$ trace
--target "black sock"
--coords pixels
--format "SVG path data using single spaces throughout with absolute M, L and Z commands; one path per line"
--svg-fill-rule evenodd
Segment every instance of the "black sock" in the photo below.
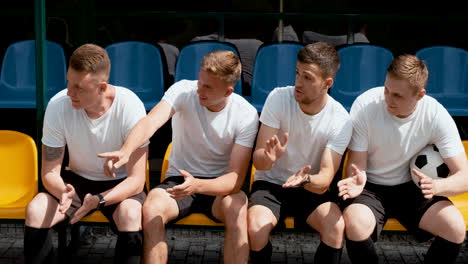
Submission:
M 250 253 L 250 260 L 252 264 L 266 264 L 271 263 L 272 249 L 272 245 L 270 241 L 269 241 L 265 247 L 259 251 L 255 251 L 251 250 Z
M 119 232 L 117 241 L 115 249 L 114 262 L 116 264 L 139 264 L 141 259 L 142 251 L 142 235 L 141 230 L 137 232 Z
M 424 262 L 426 264 L 439 263 L 450 264 L 455 262 L 459 253 L 461 249 L 462 243 L 458 244 L 448 241 L 440 237 L 436 237 L 432 243 L 425 257 Z
M 315 264 L 319 264 L 323 263 L 328 264 L 336 264 L 340 263 L 342 251 L 342 248 L 334 248 L 329 246 L 322 242 L 321 242 L 318 247 L 315 254 L 314 261 Z
M 369 237 L 368 239 L 361 241 L 356 241 L 346 240 L 346 244 L 348 255 L 352 263 L 358 264 L 363 263 L 380 263 L 375 249 L 373 240 Z
M 25 226 L 24 235 L 24 259 L 26 264 L 39 263 L 44 263 L 46 259 L 53 249 L 52 240 L 50 232 L 50 228 L 36 228 Z

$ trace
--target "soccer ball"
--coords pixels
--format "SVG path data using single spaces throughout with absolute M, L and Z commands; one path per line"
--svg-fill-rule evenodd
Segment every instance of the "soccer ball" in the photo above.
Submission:
M 419 186 L 419 178 L 412 173 L 412 169 L 416 169 L 425 174 L 425 175 L 434 179 L 445 178 L 449 176 L 449 170 L 448 166 L 444 163 L 443 159 L 435 145 L 428 145 L 412 158 L 410 162 L 410 168 L 411 176 L 414 182 Z

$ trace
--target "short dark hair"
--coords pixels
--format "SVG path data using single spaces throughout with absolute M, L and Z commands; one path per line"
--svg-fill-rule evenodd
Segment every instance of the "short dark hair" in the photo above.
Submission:
M 84 44 L 76 49 L 71 55 L 69 63 L 69 67 L 79 72 L 100 73 L 104 73 L 107 79 L 109 78 L 110 72 L 111 63 L 106 50 L 99 46 L 94 44 Z
M 340 65 L 340 61 L 339 56 L 334 46 L 324 42 L 318 42 L 307 45 L 300 50 L 297 57 L 299 62 L 304 63 L 313 64 L 317 64 L 322 72 L 322 76 L 325 78 L 331 77 L 334 78 L 338 70 Z

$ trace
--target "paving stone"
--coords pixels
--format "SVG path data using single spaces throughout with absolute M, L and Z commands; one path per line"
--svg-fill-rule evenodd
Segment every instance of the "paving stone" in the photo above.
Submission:
M 170 227 L 167 231 L 169 254 L 169 263 L 206 263 L 210 264 L 223 263 L 223 248 L 224 232 L 219 230 L 192 230 L 185 228 Z M 271 237 L 273 248 L 272 263 L 312 263 L 317 247 L 320 242 L 318 233 L 310 232 L 275 231 Z M 376 244 L 376 250 L 382 264 L 422 264 L 426 252 L 431 242 L 420 243 L 414 240 L 411 236 L 403 234 L 383 234 Z M 76 255 L 73 259 L 73 263 L 113 263 L 114 249 L 117 237 L 109 228 L 100 226 L 93 229 L 93 234 L 96 238 L 95 243 L 82 246 L 76 251 Z M 0 225 L 0 264 L 10 264 L 23 263 L 23 227 L 19 225 Z M 468 263 L 468 248 L 465 242 L 456 263 Z M 342 257 L 341 264 L 351 264 L 345 247 Z M 57 234 L 53 231 L 53 243 L 57 247 Z
M 219 261 L 219 251 L 205 251 L 204 253 L 204 257 L 203 259 L 204 263 L 209 262 L 215 262 Z

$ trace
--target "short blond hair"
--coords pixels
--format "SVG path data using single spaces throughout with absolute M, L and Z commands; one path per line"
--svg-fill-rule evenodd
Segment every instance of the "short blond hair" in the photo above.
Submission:
M 76 49 L 72 54 L 69 61 L 69 67 L 79 72 L 94 73 L 104 73 L 107 82 L 110 74 L 111 63 L 107 53 L 105 49 L 97 45 L 93 44 L 84 44 Z
M 209 72 L 213 74 L 222 80 L 231 85 L 235 85 L 240 79 L 242 70 L 241 63 L 239 57 L 232 52 L 233 51 L 218 50 L 205 55 L 202 61 L 201 66 L 201 71 Z
M 425 64 L 422 60 L 417 57 L 413 55 L 405 54 L 397 57 L 392 61 L 387 70 L 387 73 L 398 79 L 407 80 L 414 91 L 414 93 L 417 93 L 426 87 L 428 78 L 428 72 L 427 68 Z

